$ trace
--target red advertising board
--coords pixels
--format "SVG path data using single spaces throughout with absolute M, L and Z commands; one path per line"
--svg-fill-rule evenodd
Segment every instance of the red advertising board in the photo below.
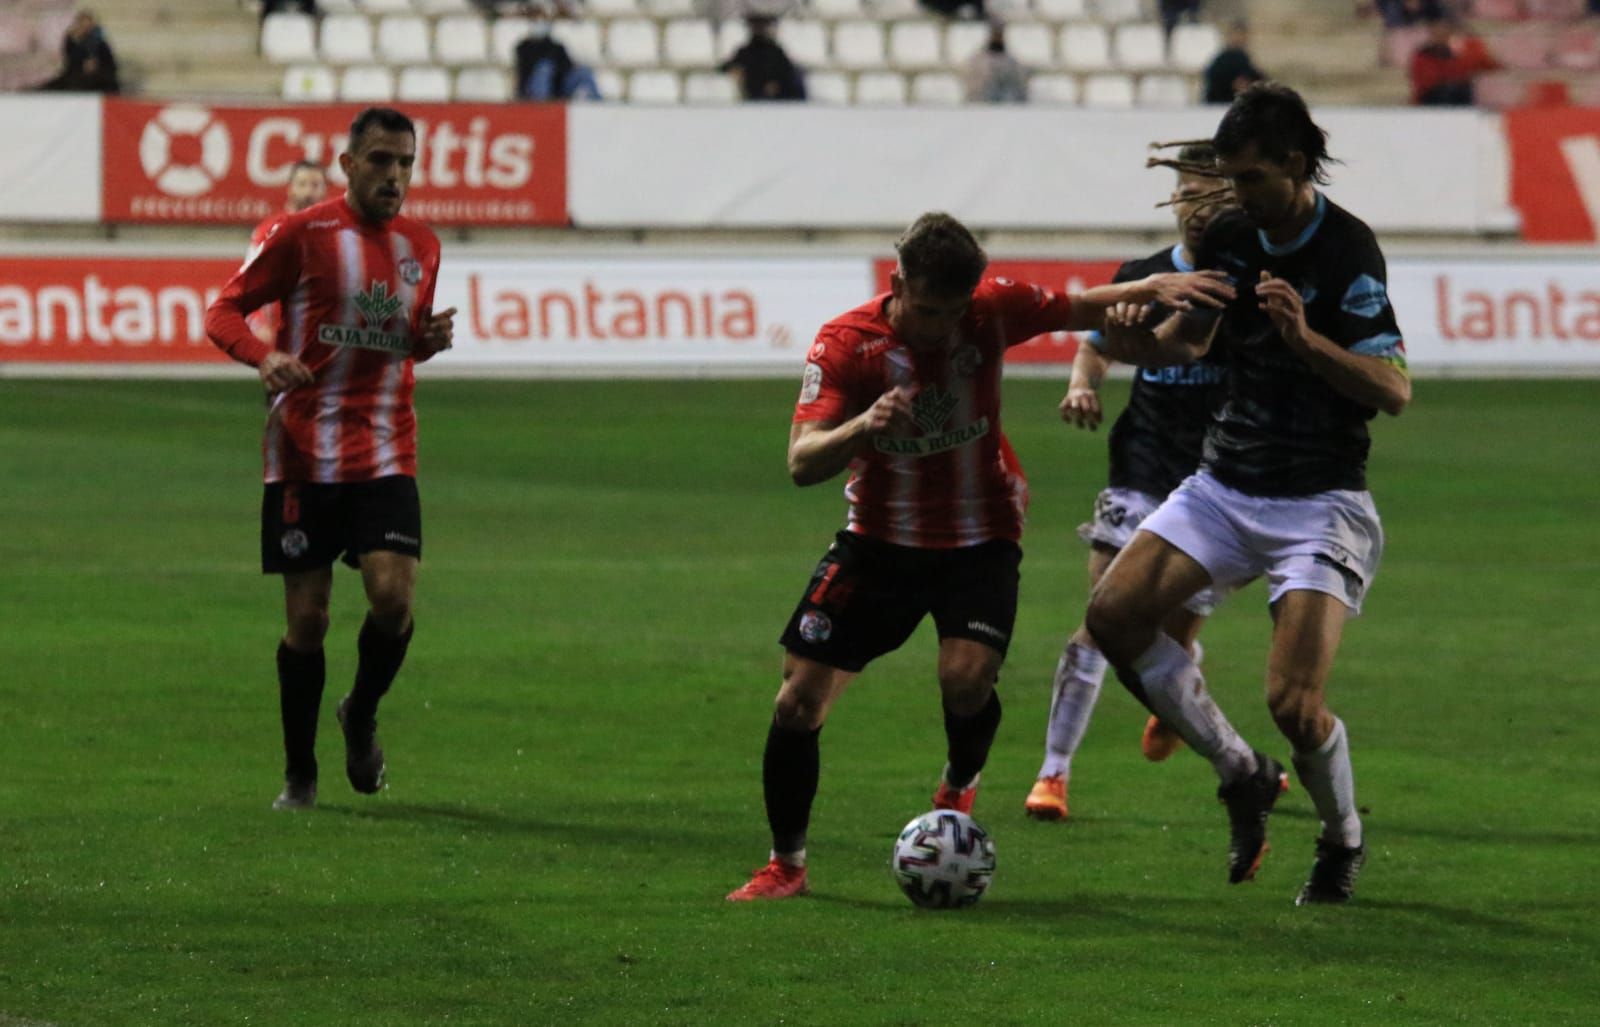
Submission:
M 1524 239 L 1539 242 L 1594 242 L 1600 222 L 1600 108 L 1534 107 L 1510 110 L 1503 115 L 1511 153 L 1511 199 L 1521 215 Z
M 335 189 L 344 185 L 337 158 L 347 142 L 348 127 L 362 105 L 346 104 L 269 107 L 238 107 L 106 99 L 103 116 L 103 219 L 109 222 L 253 224 L 280 209 L 292 162 L 306 157 L 328 166 Z M 432 225 L 543 225 L 566 224 L 566 108 L 558 104 L 416 104 L 404 108 L 416 124 L 418 149 L 406 214 Z
M 1040 285 L 1059 292 L 1076 293 L 1093 286 L 1110 282 L 1119 265 L 1120 261 L 1081 261 L 1048 259 L 1044 260 L 995 260 L 990 262 L 987 274 Z M 1060 332 L 1037 337 L 1010 350 L 1006 358 L 1010 363 L 1070 364 L 1077 353 L 1077 337 L 1074 333 Z M 878 289 L 885 291 L 890 287 L 889 275 L 896 265 L 894 260 L 878 260 L 875 265 L 875 276 Z
M 225 259 L 79 258 L 31 258 L 7 261 L 4 283 L 0 285 L 0 362 L 99 363 L 215 363 L 228 359 L 206 338 L 203 322 L 205 310 L 240 263 Z

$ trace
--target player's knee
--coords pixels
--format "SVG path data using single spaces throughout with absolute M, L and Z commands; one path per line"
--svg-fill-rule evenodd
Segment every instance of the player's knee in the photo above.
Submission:
M 819 697 L 803 690 L 785 687 L 780 692 L 775 703 L 774 718 L 778 726 L 786 730 L 814 730 L 822 726 L 827 712 L 826 703 Z
M 286 638 L 291 648 L 301 651 L 310 651 L 320 647 L 329 629 L 329 614 L 326 608 L 313 606 L 292 611 L 288 617 Z
M 1317 691 L 1311 682 L 1286 679 L 1272 681 L 1268 691 L 1269 711 L 1281 733 L 1299 749 L 1314 748 L 1318 742 L 1324 710 Z
M 974 662 L 941 667 L 939 675 L 940 687 L 945 707 L 959 715 L 969 715 L 979 710 L 987 703 L 996 679 L 996 673 L 986 664 Z
M 370 616 L 379 628 L 393 634 L 402 633 L 411 622 L 411 597 L 409 589 L 398 587 L 378 587 L 369 593 Z
M 1137 611 L 1116 592 L 1105 588 L 1097 588 L 1091 597 L 1084 619 L 1084 628 L 1097 648 L 1113 663 L 1126 664 L 1138 656 L 1135 639 L 1138 634 Z

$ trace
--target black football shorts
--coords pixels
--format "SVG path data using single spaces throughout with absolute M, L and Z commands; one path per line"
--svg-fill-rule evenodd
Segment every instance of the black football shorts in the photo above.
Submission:
M 415 479 L 404 474 L 366 481 L 339 483 L 278 482 L 265 484 L 262 509 L 261 548 L 263 574 L 282 574 L 330 566 L 339 558 L 352 567 L 358 567 L 361 554 L 374 551 L 392 551 L 420 558 L 422 544 L 420 502 Z
M 951 549 L 927 549 L 896 546 L 841 530 L 818 565 L 780 640 L 782 645 L 793 654 L 854 673 L 876 658 L 900 647 L 929 612 L 933 615 L 940 639 L 963 638 L 982 642 L 1005 656 L 1015 623 L 1022 551 L 1010 540 L 996 539 L 975 546 Z

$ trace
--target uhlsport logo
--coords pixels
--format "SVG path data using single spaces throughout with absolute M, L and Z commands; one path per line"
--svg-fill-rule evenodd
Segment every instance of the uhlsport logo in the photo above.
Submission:
M 180 104 L 165 107 L 146 125 L 141 136 L 139 153 L 141 166 L 147 177 L 167 195 L 179 197 L 196 197 L 208 193 L 229 170 L 232 157 L 232 138 L 226 126 L 214 118 L 210 110 L 200 106 Z

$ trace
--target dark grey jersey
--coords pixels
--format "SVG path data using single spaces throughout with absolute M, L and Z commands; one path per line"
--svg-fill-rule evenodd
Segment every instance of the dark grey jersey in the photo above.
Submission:
M 1250 495 L 1295 496 L 1337 489 L 1365 489 L 1365 463 L 1370 445 L 1367 423 L 1377 412 L 1338 393 L 1283 341 L 1265 312 L 1259 310 L 1255 287 L 1263 270 L 1292 284 L 1303 298 L 1309 328 L 1350 352 L 1389 359 L 1404 367 L 1404 348 L 1386 289 L 1386 264 L 1369 226 L 1317 193 L 1315 217 L 1298 238 L 1280 246 L 1271 244 L 1240 210 L 1219 214 L 1209 225 L 1197 257 L 1198 267 L 1225 271 L 1237 286 L 1238 297 L 1226 308 L 1216 344 L 1227 355 L 1228 396 L 1205 438 L 1202 466 L 1223 483 Z

